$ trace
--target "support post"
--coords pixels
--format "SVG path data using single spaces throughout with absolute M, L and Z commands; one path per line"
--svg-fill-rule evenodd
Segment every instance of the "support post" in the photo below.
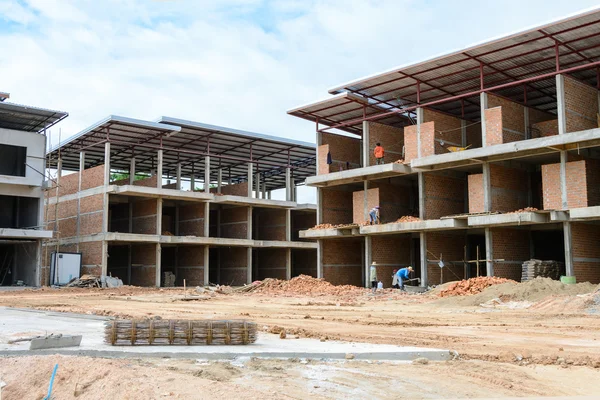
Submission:
M 106 142 L 105 145 L 104 168 L 104 186 L 105 190 L 103 194 L 103 206 L 102 229 L 103 234 L 108 232 L 109 212 L 109 195 L 107 192 L 107 190 L 110 180 L 110 142 Z M 102 266 L 103 270 L 107 267 L 105 263 L 105 259 L 103 257 L 103 264 Z
M 255 198 L 259 199 L 260 197 L 260 173 L 258 172 L 256 172 L 255 177 Z
M 157 202 L 157 206 L 156 210 L 157 214 L 156 215 L 156 224 L 157 230 L 156 234 L 160 236 L 161 234 L 162 236 L 162 219 L 163 199 L 158 197 Z
M 287 166 L 286 171 L 285 179 L 286 191 L 286 201 L 291 201 L 292 196 L 291 177 L 291 168 Z
M 365 289 L 370 287 L 370 275 L 369 277 L 370 268 L 372 261 L 372 243 L 371 236 L 365 236 L 365 249 L 364 253 L 365 257 L 365 275 L 364 273 L 365 278 L 364 285 Z
M 181 190 L 181 177 L 182 179 L 181 172 L 182 172 L 181 167 L 181 163 L 177 163 L 176 170 L 176 188 L 177 190 Z
M 107 276 L 108 274 L 107 267 L 108 267 L 107 263 L 108 259 L 108 242 L 105 240 L 102 241 L 101 258 L 101 275 Z
M 156 243 L 155 253 L 156 255 L 155 279 L 155 286 L 160 288 L 161 284 L 161 245 L 160 243 Z
M 556 95 L 557 105 L 558 127 L 558 131 L 559 135 L 567 133 L 566 122 L 566 114 L 565 95 L 564 80 L 564 76 L 559 73 L 556 77 Z
M 286 241 L 291 241 L 292 239 L 292 226 L 291 209 L 287 209 L 285 210 L 286 214 L 286 231 L 285 238 L 286 236 Z
M 78 195 L 77 202 L 77 211 L 76 228 L 77 242 L 76 247 L 76 251 L 79 252 L 80 250 L 80 243 L 79 241 L 81 224 L 81 220 L 80 216 L 81 212 L 81 200 Z M 80 192 L 82 189 L 82 179 L 85 168 L 85 152 L 80 152 L 79 176 L 78 179 L 78 191 Z M 58 197 L 57 199 L 57 205 L 58 207 Z
M 423 122 L 423 109 L 420 107 L 416 109 L 417 121 L 417 157 L 420 158 L 422 153 L 421 148 L 421 125 Z
M 157 184 L 157 188 L 162 188 L 163 165 L 163 150 L 158 150 L 157 153 L 157 164 L 156 168 Z
M 362 146 L 362 167 L 368 167 L 370 164 L 370 138 L 369 125 L 369 121 L 363 121 L 363 125 Z
M 104 185 L 105 187 L 109 185 L 110 181 L 110 157 L 111 145 L 110 141 L 105 143 L 104 165 Z M 60 159 L 59 162 L 61 162 L 62 167 L 62 163 Z
M 323 240 L 321 240 L 323 239 L 317 240 L 317 278 L 320 279 L 324 277 L 323 270 Z
M 418 201 L 419 211 L 419 217 L 422 221 L 426 218 L 425 207 L 425 178 L 424 173 L 420 172 L 418 174 L 418 193 L 419 197 Z
M 219 195 L 222 191 L 222 170 L 223 169 L 219 168 L 217 174 L 217 193 L 219 193 Z
M 574 276 L 574 263 L 572 249 L 572 237 L 571 222 L 566 220 L 563 224 L 564 241 L 565 257 L 565 262 L 566 276 Z
M 210 156 L 205 156 L 205 168 L 204 187 L 204 192 L 206 193 L 210 193 Z
M 247 239 L 252 240 L 253 236 L 252 234 L 253 228 L 253 208 L 254 207 L 251 206 L 247 207 Z
M 253 280 L 252 278 L 253 274 L 252 267 L 253 269 L 252 256 L 252 247 L 248 247 L 247 250 L 247 284 L 251 284 Z
M 193 160 L 191 163 L 191 168 L 190 187 L 190 191 L 193 192 L 195 191 L 195 166 Z
M 204 233 L 204 237 L 209 237 L 210 217 L 210 203 L 205 201 L 204 206 L 204 225 L 203 229 Z
M 204 249 L 204 260 L 203 279 L 203 283 L 205 287 L 209 286 L 210 282 L 210 261 L 209 263 L 210 257 L 210 246 L 206 245 Z
M 248 163 L 248 175 L 247 179 L 248 187 L 248 197 L 251 198 L 253 197 L 253 175 L 254 177 L 253 170 L 253 165 L 250 161 L 250 163 Z
M 483 177 L 483 181 L 484 207 L 484 212 L 491 212 L 492 205 L 491 184 L 491 171 L 489 162 L 484 162 L 482 166 Z
M 561 201 L 562 209 L 564 210 L 568 209 L 568 202 L 567 181 L 566 170 L 567 166 L 566 166 L 568 159 L 568 155 L 567 151 L 560 151 L 560 174 L 559 178 L 561 191 Z
M 420 261 L 421 283 L 421 287 L 428 287 L 428 272 L 427 249 L 427 238 L 425 232 L 420 232 L 420 243 L 419 241 L 420 249 Z
M 486 128 L 485 111 L 488 107 L 488 98 L 487 93 L 481 93 L 480 96 L 480 107 L 481 117 L 480 115 L 481 120 L 482 140 L 482 147 L 486 147 Z
M 133 185 L 135 181 L 136 167 L 136 161 L 135 157 L 133 157 L 130 159 L 129 178 L 129 184 L 132 185 Z
M 78 183 L 78 191 L 81 191 L 82 189 L 82 179 L 83 173 L 85 169 L 85 152 L 80 152 L 79 174 Z
M 292 277 L 292 249 L 288 247 L 287 249 L 286 247 L 286 280 L 290 280 Z
M 487 276 L 494 276 L 494 272 L 493 251 L 493 241 L 492 232 L 490 228 L 485 228 L 485 234 L 486 256 L 486 270 Z
M 317 206 L 316 221 L 317 225 L 322 224 L 323 222 L 323 189 L 319 187 L 317 187 Z

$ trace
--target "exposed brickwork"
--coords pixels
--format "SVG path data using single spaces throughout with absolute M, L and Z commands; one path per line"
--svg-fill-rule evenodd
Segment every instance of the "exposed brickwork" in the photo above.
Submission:
M 87 213 L 97 211 L 103 211 L 103 204 L 104 194 L 98 194 L 96 195 L 88 196 L 80 199 L 80 213 Z M 71 215 L 76 215 L 76 201 L 74 204 L 74 211 Z M 64 204 L 61 201 L 59 209 Z
M 410 194 L 412 189 L 410 181 L 403 181 L 403 185 L 391 184 L 379 182 L 375 182 L 371 184 L 379 189 L 379 197 L 380 215 L 382 223 L 395 222 L 399 217 L 411 214 L 410 203 Z M 413 195 L 418 197 L 418 192 Z
M 188 235 L 201 237 L 204 236 L 204 213 L 205 203 L 187 203 L 179 207 L 179 235 L 184 236 Z
M 330 145 L 326 144 L 317 147 L 317 156 L 319 164 L 319 168 L 317 172 L 318 175 L 322 174 L 326 174 L 330 172 L 330 164 L 327 164 L 327 155 L 329 151 L 329 146 Z
M 483 173 L 479 174 L 474 174 L 468 175 L 468 197 L 469 213 L 480 213 L 485 211 L 484 202 L 484 196 Z
M 552 136 L 559 134 L 558 129 L 558 119 L 551 120 L 532 124 L 532 138 Z
M 243 182 L 243 183 L 228 185 L 223 185 L 221 189 L 221 193 L 224 195 L 232 195 L 248 197 L 248 182 Z
M 177 262 L 176 285 L 179 286 L 183 286 L 183 281 L 185 278 L 187 286 L 200 286 L 204 285 L 204 246 L 179 246 L 177 250 Z
M 157 199 L 146 199 L 137 201 L 133 204 L 132 232 L 140 234 L 157 234 L 157 224 L 156 226 L 157 219 L 156 215 L 157 209 Z
M 568 208 L 576 208 L 600 205 L 600 177 L 598 176 L 599 160 L 589 160 L 571 161 L 566 163 L 567 198 Z M 560 164 L 549 164 L 542 167 L 543 205 L 544 209 L 562 209 L 562 202 L 560 182 Z
M 103 215 L 103 211 L 93 212 L 94 213 L 82 214 L 80 216 L 80 235 L 88 235 L 100 233 L 102 232 Z M 76 231 L 71 235 L 72 236 L 76 236 Z M 69 236 L 63 235 L 61 236 L 64 238 Z M 61 227 L 61 234 L 62 232 L 62 225 Z
M 286 210 L 282 209 L 256 209 L 255 207 L 254 212 L 255 216 L 256 214 L 257 234 L 256 240 L 286 240 Z
M 231 238 L 246 239 L 248 234 L 248 207 L 233 207 L 231 208 L 224 208 L 221 210 L 220 223 L 220 236 L 224 238 Z
M 503 136 L 502 113 L 502 107 L 497 107 L 495 108 L 489 108 L 484 110 L 485 120 L 486 128 L 485 126 L 486 134 L 486 145 L 489 146 L 503 143 Z
M 467 121 L 466 132 L 467 141 L 467 145 L 471 145 L 470 149 L 471 148 L 477 148 L 482 147 L 482 132 L 481 123 L 474 123 L 470 121 Z
M 443 216 L 465 213 L 465 189 L 466 179 L 463 177 L 458 177 L 453 173 L 442 171 L 443 172 L 428 173 L 424 174 L 424 179 L 425 185 L 424 189 L 425 197 L 425 219 L 437 219 Z
M 362 286 L 362 277 L 363 273 L 362 262 L 362 250 L 364 241 L 361 237 L 360 239 L 326 240 L 323 243 L 323 278 L 334 285 L 349 284 L 358 286 Z
M 514 102 L 499 96 L 488 94 L 488 108 L 492 108 L 501 107 L 502 121 L 502 135 L 499 143 L 505 143 L 523 140 L 526 138 L 525 115 L 525 106 Z
M 369 220 L 369 216 L 364 214 L 364 210 L 365 190 L 361 190 L 353 193 L 353 223 L 362 223 Z M 367 214 L 374 206 L 380 206 L 380 192 L 379 188 L 371 188 L 373 189 L 368 189 L 366 194 L 367 198 Z M 380 212 L 380 213 L 383 218 L 383 213 Z
M 346 162 L 349 162 L 352 168 L 360 167 L 361 151 L 361 141 L 355 138 L 329 133 L 322 133 L 322 145 L 329 145 L 329 151 L 330 151 L 333 163 L 329 166 L 329 172 L 335 172 L 346 168 Z M 320 167 L 323 164 L 320 160 Z M 327 153 L 325 152 L 325 158 Z
M 423 111 L 423 122 L 434 122 L 435 136 L 435 154 L 443 154 L 449 152 L 445 147 L 441 145 L 440 141 L 444 141 L 446 146 L 448 145 L 455 146 L 461 146 L 462 142 L 462 132 L 461 128 L 462 124 L 461 119 L 455 117 L 444 113 L 424 108 Z
M 293 211 L 291 212 L 292 222 L 292 240 L 299 240 L 299 231 L 308 229 L 316 225 L 316 213 L 312 212 Z
M 446 233 L 430 232 L 427 235 L 427 250 L 430 252 L 427 257 L 428 261 L 427 266 L 429 284 L 439 284 L 445 282 L 464 279 L 464 266 L 462 262 L 464 255 L 464 247 L 466 244 L 466 239 L 464 233 L 458 232 L 450 232 Z M 438 260 L 441 257 L 445 265 L 443 269 L 439 267 Z
M 435 139 L 436 135 L 434 122 L 429 122 L 421 124 L 420 128 L 421 148 L 421 157 L 425 157 L 430 156 L 436 154 L 436 148 L 438 148 Z
M 155 175 L 150 177 L 143 179 L 133 181 L 135 186 L 141 186 L 157 188 L 157 176 Z
M 247 248 L 229 247 L 231 248 L 219 248 L 220 260 L 220 284 L 237 285 L 242 285 L 247 283 Z
M 369 165 L 375 165 L 376 161 L 375 157 L 373 153 L 375 147 L 378 142 L 384 147 L 385 153 L 385 161 L 388 163 L 393 162 L 402 158 L 402 150 L 404 143 L 404 133 L 402 128 L 398 128 L 374 122 L 369 122 Z
M 317 251 L 312 249 L 292 249 L 292 277 L 297 276 L 302 274 L 317 277 Z
M 572 252 L 574 260 L 574 273 L 578 282 L 583 282 L 588 281 L 595 284 L 600 283 L 600 245 L 600 225 L 583 223 L 583 222 L 571 223 L 572 243 Z
M 598 128 L 597 113 L 600 113 L 598 102 L 598 91 L 594 88 L 575 79 L 565 75 L 564 80 L 566 119 L 566 132 L 575 132 L 589 129 Z
M 84 169 L 82 176 L 82 190 L 88 189 L 104 185 L 104 164 L 92 168 Z M 60 196 L 77 193 L 79 186 L 79 173 L 77 172 L 61 176 L 60 180 L 59 195 Z M 55 191 L 51 191 L 51 196 L 55 195 Z
M 108 248 L 108 256 L 107 260 L 108 264 L 107 269 L 108 274 L 114 277 L 117 277 L 123 280 L 124 284 L 128 284 L 127 279 L 127 275 L 129 255 L 129 249 L 128 245 L 109 245 Z M 92 267 L 101 269 L 99 261 L 98 265 L 93 265 Z M 101 244 L 102 243 L 98 242 L 100 248 L 101 250 Z
M 258 280 L 262 280 L 268 278 L 286 279 L 286 249 L 278 248 L 279 249 L 257 248 L 252 251 L 255 257 L 255 262 L 252 266 Z
M 491 201 L 491 212 L 509 212 L 529 206 L 528 201 L 528 185 L 529 175 L 527 171 L 522 169 L 510 167 L 499 164 L 490 164 Z
M 137 286 L 155 286 L 156 262 L 156 245 L 152 244 L 136 244 L 132 246 L 132 261 L 131 284 Z
M 418 158 L 418 152 L 417 129 L 417 125 L 412 125 L 404 128 L 404 135 L 405 157 L 405 162 L 407 163 L 414 159 Z
M 322 188 L 322 201 L 323 221 L 324 223 L 337 224 L 350 223 L 353 219 L 353 194 L 351 191 L 347 191 L 337 188 Z
M 494 259 L 504 259 L 505 261 L 494 262 L 494 275 L 496 276 L 520 281 L 522 272 L 522 263 L 530 258 L 530 246 L 529 231 L 520 229 L 500 228 L 492 228 L 492 251 Z
M 410 265 L 410 249 L 411 239 L 409 234 L 403 235 L 395 235 L 373 236 L 371 240 L 372 256 L 372 260 L 377 262 L 377 272 L 379 280 L 383 283 L 384 287 L 391 287 L 393 270 L 405 267 Z

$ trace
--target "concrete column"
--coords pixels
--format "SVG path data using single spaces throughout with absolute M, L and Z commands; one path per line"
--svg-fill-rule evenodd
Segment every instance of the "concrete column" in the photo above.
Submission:
M 365 267 L 365 279 L 364 284 L 365 288 L 369 288 L 370 286 L 370 278 L 369 274 L 370 270 L 370 266 L 372 262 L 372 243 L 371 236 L 365 236 L 365 249 L 364 253 L 365 257 L 365 264 L 364 269 Z
M 106 142 L 105 145 L 104 170 L 104 183 L 105 191 L 103 194 L 103 206 L 102 229 L 103 234 L 108 232 L 109 212 L 109 195 L 106 191 L 110 182 L 110 153 L 111 149 L 110 142 Z M 103 266 L 102 264 L 103 271 L 107 267 L 104 258 L 103 260 Z
M 247 251 L 247 283 L 249 284 L 253 282 L 252 275 L 253 262 L 252 257 L 252 248 L 248 246 Z
M 156 243 L 156 249 L 155 247 L 156 257 L 155 280 L 155 286 L 160 288 L 161 284 L 161 245 L 160 243 Z
M 156 234 L 158 235 L 162 235 L 162 219 L 163 199 L 158 197 L 157 202 L 157 207 L 156 224 L 157 230 Z
M 133 185 L 135 181 L 136 167 L 136 161 L 135 157 L 133 157 L 130 159 L 129 178 L 129 184 L 132 185 Z
M 560 75 L 556 75 L 556 93 L 557 105 L 558 127 L 558 134 L 564 134 L 567 132 L 566 123 L 566 111 L 565 98 L 564 79 L 564 75 L 558 74 Z
M 425 232 L 420 232 L 420 263 L 421 287 L 427 287 L 428 283 L 428 265 L 427 258 L 428 254 L 427 253 L 427 238 Z
M 248 187 L 248 197 L 251 198 L 253 197 L 253 175 L 254 177 L 253 170 L 253 165 L 252 163 L 248 163 L 248 175 L 247 179 Z
M 260 174 L 258 171 L 255 175 L 255 198 L 259 199 L 260 197 Z
M 418 188 L 419 200 L 418 198 L 419 204 L 419 218 L 423 220 L 426 218 L 425 207 L 425 178 L 424 173 L 420 172 L 418 174 Z
M 293 179 L 292 180 L 291 184 L 292 186 L 292 201 L 296 202 L 297 200 L 297 187 Z
M 206 193 L 210 193 L 210 156 L 205 156 L 205 168 L 204 187 L 204 192 Z
M 78 183 L 78 191 L 81 191 L 82 189 L 82 178 L 83 172 L 85 169 L 85 152 L 80 152 L 79 174 Z
M 417 155 L 419 159 L 421 156 L 421 127 L 420 127 L 423 122 L 423 109 L 420 107 L 416 109 L 417 119 Z
M 195 173 L 194 162 L 192 162 L 191 164 L 191 168 L 190 187 L 190 191 L 193 192 L 194 192 L 195 188 Z
M 286 241 L 291 241 L 292 239 L 292 224 L 291 209 L 286 209 Z
M 363 184 L 363 221 L 371 220 L 370 219 L 369 215 L 368 200 L 368 181 L 364 181 Z
M 531 139 L 531 135 L 529 119 L 529 107 L 524 107 L 524 119 L 525 135 L 525 139 Z
M 369 121 L 363 121 L 363 125 L 362 146 L 362 167 L 367 167 L 371 164 L 369 162 L 370 160 L 370 138 L 369 125 Z
M 286 170 L 285 180 L 286 190 L 286 199 L 287 201 L 291 201 L 292 196 L 291 177 L 291 168 L 287 167 Z
M 105 145 L 104 166 L 104 186 L 108 186 L 110 182 L 110 159 L 111 143 L 106 141 Z M 61 160 L 59 160 L 60 165 L 62 166 Z
M 267 198 L 270 200 L 272 196 L 271 190 L 270 189 L 267 193 Z
M 486 264 L 487 276 L 494 276 L 494 271 L 493 252 L 493 242 L 492 233 L 490 228 L 485 228 L 485 240 L 486 250 L 485 254 L 486 260 Z
M 574 276 L 574 269 L 572 247 L 572 237 L 571 222 L 565 221 L 563 224 L 564 241 L 565 255 L 565 260 L 566 276 Z
M 204 285 L 205 287 L 209 286 L 210 282 L 210 277 L 209 279 L 210 273 L 210 268 L 209 264 L 210 256 L 210 248 L 207 244 L 204 249 L 204 268 L 203 273 L 204 277 Z
M 317 187 L 317 204 L 316 223 L 318 224 L 322 224 L 323 222 L 323 189 L 319 187 Z
M 292 275 L 292 252 L 291 248 L 286 248 L 286 279 L 289 280 L 291 279 Z
M 481 119 L 482 141 L 482 147 L 486 147 L 486 131 L 485 112 L 484 112 L 488 107 L 488 98 L 487 93 L 481 93 L 480 96 L 480 105 Z
M 247 239 L 252 240 L 253 236 L 252 234 L 253 228 L 253 207 L 249 206 L 248 208 L 247 206 Z
M 468 145 L 467 142 L 467 121 L 461 119 L 461 146 L 465 147 Z
M 221 193 L 222 191 L 222 169 L 219 168 L 217 174 L 217 193 Z
M 108 242 L 104 240 L 102 241 L 101 258 L 101 275 L 107 276 L 108 274 L 107 270 L 108 252 Z
M 323 270 L 323 240 L 317 240 L 317 278 L 321 279 L 322 278 L 324 277 Z
M 177 190 L 181 190 L 181 172 L 182 174 L 181 167 L 181 163 L 177 163 L 176 172 L 176 188 Z
M 210 203 L 205 201 L 204 206 L 204 237 L 209 237 L 210 217 Z
M 79 242 L 81 222 L 80 220 L 81 208 L 81 200 L 78 196 L 77 201 L 77 209 L 76 230 L 77 240 L 76 247 L 76 251 L 79 252 L 80 250 L 80 244 Z M 85 152 L 80 152 L 80 163 L 79 167 L 78 186 L 78 191 L 82 191 L 82 181 L 83 173 L 85 169 Z M 58 198 L 57 200 L 57 206 L 58 204 Z
M 318 147 L 322 145 L 322 133 L 320 132 L 316 132 L 316 146 L 318 151 Z M 316 172 L 318 176 L 320 169 L 320 162 L 319 157 L 317 154 L 315 159 L 316 163 Z
M 568 159 L 568 155 L 567 151 L 560 151 L 560 174 L 559 178 L 561 191 L 561 199 L 562 209 L 564 210 L 568 209 L 568 198 L 567 185 L 566 166 Z
M 484 162 L 482 166 L 483 176 L 484 210 L 486 212 L 491 212 L 491 203 L 492 199 L 491 186 L 491 178 L 490 165 L 488 162 Z
M 262 198 L 265 199 L 266 199 L 267 187 L 266 182 L 267 181 L 263 182 L 262 189 Z
M 157 183 L 157 188 L 162 188 L 163 165 L 163 150 L 158 150 L 157 155 L 157 165 L 156 169 Z

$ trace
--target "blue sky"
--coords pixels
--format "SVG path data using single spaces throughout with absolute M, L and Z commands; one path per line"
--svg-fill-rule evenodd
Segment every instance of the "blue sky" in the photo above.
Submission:
M 497 36 L 546 22 L 596 5 L 597 1 L 575 0 L 440 1 L 394 0 L 268 1 L 248 0 L 191 1 L 172 0 L 0 0 L 0 91 L 10 92 L 12 102 L 68 111 L 71 116 L 60 125 L 62 140 L 110 114 L 152 120 L 165 115 L 314 142 L 314 124 L 285 115 L 286 109 L 327 97 L 327 89 L 344 82 L 464 47 Z M 58 137 L 57 127 L 52 133 L 54 143 Z

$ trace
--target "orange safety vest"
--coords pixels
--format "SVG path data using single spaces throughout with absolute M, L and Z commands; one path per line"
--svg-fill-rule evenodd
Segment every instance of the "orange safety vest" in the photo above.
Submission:
M 374 154 L 376 158 L 383 158 L 384 156 L 384 148 L 381 146 L 376 146 L 374 150 Z

